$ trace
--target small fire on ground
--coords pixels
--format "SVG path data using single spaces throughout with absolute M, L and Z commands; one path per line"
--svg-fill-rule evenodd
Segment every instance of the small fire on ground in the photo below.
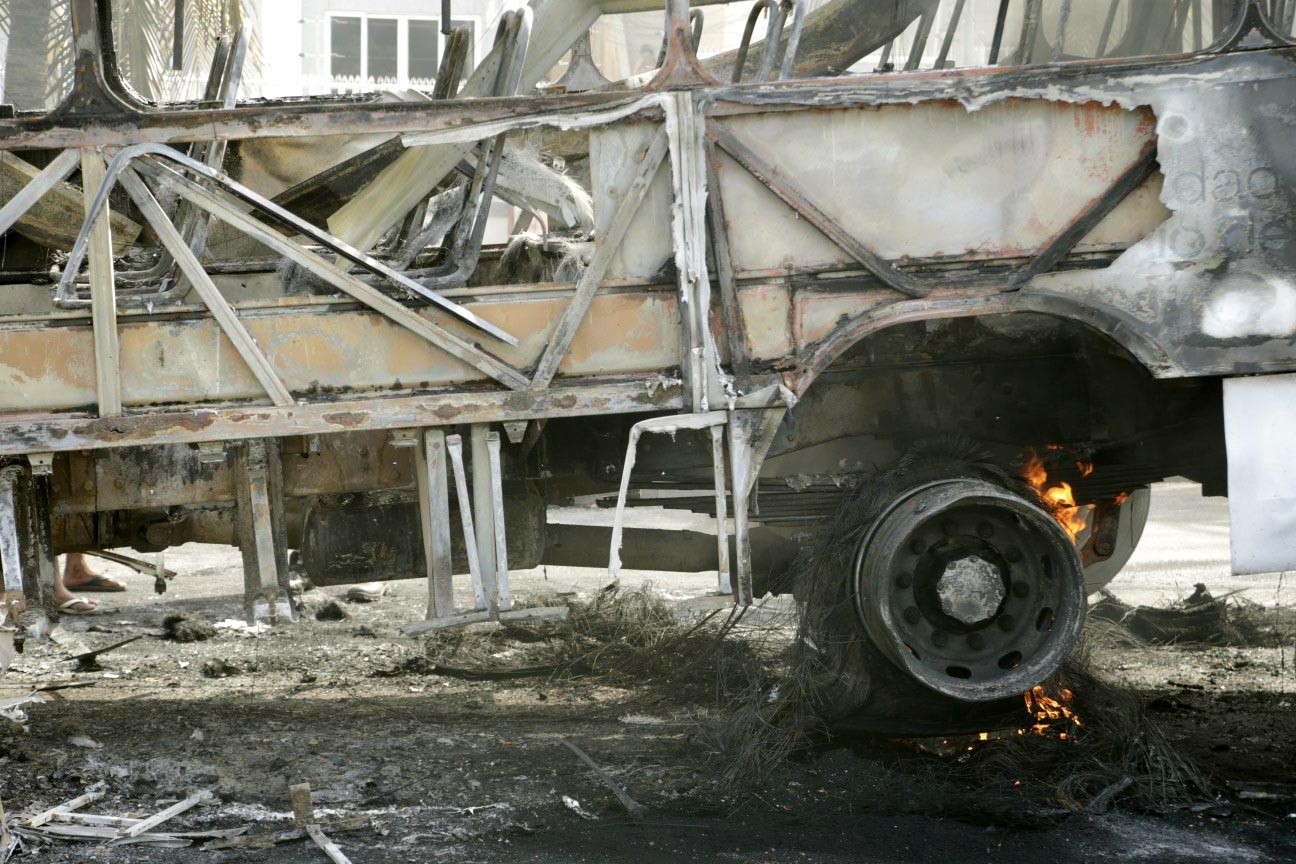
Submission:
M 1071 485 L 1063 480 L 1050 484 L 1044 461 L 1037 451 L 1031 448 L 1020 473 L 1036 490 L 1054 517 L 1074 542 L 1080 534 L 1088 527 L 1090 515 L 1094 509 L 1093 505 L 1077 505 Z M 1093 463 L 1076 459 L 1076 464 L 1081 476 L 1088 476 L 1093 470 Z M 1051 444 L 1048 449 L 1059 451 L 1064 448 Z
M 1058 685 L 1051 695 L 1044 685 L 1037 685 L 1023 695 L 1029 721 L 1014 731 L 1011 727 L 972 734 L 938 738 L 915 739 L 914 744 L 924 752 L 945 758 L 967 759 L 985 743 L 1023 736 L 1048 738 L 1067 743 L 1075 743 L 1082 722 L 1072 706 L 1074 695 L 1070 689 Z M 1022 785 L 1019 779 L 1014 785 Z
M 1043 685 L 1037 685 L 1023 695 L 1029 721 L 1015 730 L 1016 736 L 1045 737 L 1068 743 L 1076 742 L 1081 720 L 1072 706 L 1074 695 L 1070 689 L 1059 685 L 1052 692 Z M 1009 728 L 967 735 L 939 738 L 920 739 L 915 742 L 920 750 L 936 756 L 966 758 L 985 743 L 1014 737 L 1013 730 Z M 1021 785 L 1020 780 L 1013 785 Z
M 1025 707 L 1032 718 L 1031 724 L 1019 730 L 1019 735 L 1055 735 L 1060 741 L 1074 741 L 1077 728 L 1082 725 L 1080 719 L 1071 706 L 1073 699 L 1072 690 L 1058 686 L 1055 698 L 1048 693 L 1042 685 L 1037 685 L 1024 694 Z

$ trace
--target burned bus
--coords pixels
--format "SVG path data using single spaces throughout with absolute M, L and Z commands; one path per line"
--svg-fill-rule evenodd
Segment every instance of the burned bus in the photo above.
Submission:
M 534 0 L 458 25 L 449 3 L 416 21 L 321 13 L 313 19 L 335 78 L 285 94 L 262 85 L 273 49 L 269 4 L 19 0 L 1 12 L 6 40 L 0 142 L 0 529 L 7 642 L 38 638 L 53 616 L 54 556 L 63 552 L 218 542 L 242 549 L 248 619 L 291 622 L 290 558 L 317 584 L 426 578 L 427 619 L 405 623 L 408 634 L 516 614 L 508 573 L 545 564 L 717 572 L 716 590 L 698 605 L 745 606 L 768 594 L 824 595 L 803 585 L 804 553 L 829 531 L 844 551 L 825 596 L 848 611 L 874 710 L 948 716 L 1021 693 L 1057 671 L 1083 625 L 1087 599 L 1129 559 L 1147 516 L 1149 483 L 1180 475 L 1231 499 L 1234 569 L 1262 573 L 1294 566 L 1285 423 L 1296 408 L 1296 247 L 1294 2 L 1274 0 L 765 0 L 743 8 L 650 0 Z M 622 524 L 635 506 L 687 510 L 712 518 L 706 533 Z M 550 510 L 574 502 L 606 506 L 606 525 L 565 525 Z M 472 596 L 456 605 L 456 575 Z

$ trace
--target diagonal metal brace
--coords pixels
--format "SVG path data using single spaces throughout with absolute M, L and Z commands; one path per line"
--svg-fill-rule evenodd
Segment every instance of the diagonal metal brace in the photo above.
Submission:
M 15 195 L 0 208 L 0 234 L 5 233 L 20 219 L 47 193 L 79 167 L 81 158 L 79 150 L 67 149 L 57 156 Z
M 476 611 L 489 611 L 488 600 L 484 586 L 472 511 L 472 503 L 469 495 L 463 453 L 462 437 L 458 435 L 451 435 L 446 437 L 446 445 L 452 465 L 457 500 L 470 574 L 474 592 Z
M 613 256 L 618 250 L 668 150 L 669 139 L 664 125 L 654 137 L 605 235 L 601 238 L 589 264 L 577 284 L 575 293 L 549 341 L 529 384 L 534 389 L 543 389 L 551 382 L 585 315 Z
M 189 182 L 166 167 L 140 160 L 135 167 L 166 185 L 182 197 L 209 211 L 228 224 L 292 260 L 370 308 L 515 391 L 525 389 L 529 381 L 518 370 L 376 289 L 348 271 L 346 267 L 330 262 L 286 238 L 239 210 L 226 204 L 204 188 Z
M 1140 187 L 1158 167 L 1157 145 L 1154 139 L 1146 145 L 1138 157 L 1101 195 L 1089 202 L 1081 212 L 1059 232 L 1051 238 L 1033 258 L 1011 276 L 1009 290 L 1019 289 L 1036 276 L 1051 270 L 1108 215 L 1136 189 Z
M 908 274 L 902 273 L 845 230 L 838 222 L 812 201 L 804 189 L 777 167 L 770 164 L 720 125 L 713 123 L 708 126 L 707 137 L 727 153 L 785 203 L 888 286 L 911 297 L 925 297 L 930 289 Z
M 135 172 L 128 167 L 120 176 L 123 185 L 130 196 L 208 308 L 222 330 L 276 405 L 289 405 L 294 403 L 293 397 L 253 338 L 242 324 L 233 308 L 220 292 L 176 227 L 172 224 L 153 195 Z
M 343 258 L 430 302 L 467 324 L 512 346 L 518 345 L 517 338 L 455 303 L 306 221 L 220 172 L 165 145 L 150 143 L 141 143 L 124 148 L 114 157 L 98 190 L 64 270 L 59 290 L 60 296 L 69 293 L 72 281 L 85 255 L 91 226 L 106 202 L 110 191 L 118 175 L 128 163 L 142 156 L 150 156 L 172 162 L 215 183 L 226 192 L 291 227 L 296 232 L 337 253 Z

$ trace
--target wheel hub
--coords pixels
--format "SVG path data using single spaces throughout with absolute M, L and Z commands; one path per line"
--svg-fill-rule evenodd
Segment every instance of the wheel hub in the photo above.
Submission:
M 892 662 L 935 691 L 967 701 L 986 701 L 1023 692 L 1051 675 L 1061 665 L 1079 633 L 1085 611 L 1082 569 L 1075 547 L 1054 518 L 1021 497 L 984 481 L 957 479 L 921 486 L 898 497 L 876 522 L 860 544 L 854 561 L 857 613 L 871 639 Z
M 943 613 L 967 625 L 972 625 L 992 617 L 997 611 L 1007 594 L 1003 573 L 993 564 L 974 554 L 951 561 L 947 564 L 937 583 L 936 588 Z

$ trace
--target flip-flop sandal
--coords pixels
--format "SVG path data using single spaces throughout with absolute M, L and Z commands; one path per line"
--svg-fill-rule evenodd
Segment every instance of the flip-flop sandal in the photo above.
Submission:
M 74 597 L 60 604 L 59 609 L 63 613 L 71 615 L 93 615 L 100 614 L 102 610 L 96 605 L 88 609 L 80 609 L 72 608 L 77 604 L 84 604 L 88 605 L 92 602 L 82 598 Z
M 75 585 L 68 585 L 69 590 L 74 590 L 91 593 L 112 593 L 123 592 L 128 589 L 125 584 L 99 573 L 85 582 Z

